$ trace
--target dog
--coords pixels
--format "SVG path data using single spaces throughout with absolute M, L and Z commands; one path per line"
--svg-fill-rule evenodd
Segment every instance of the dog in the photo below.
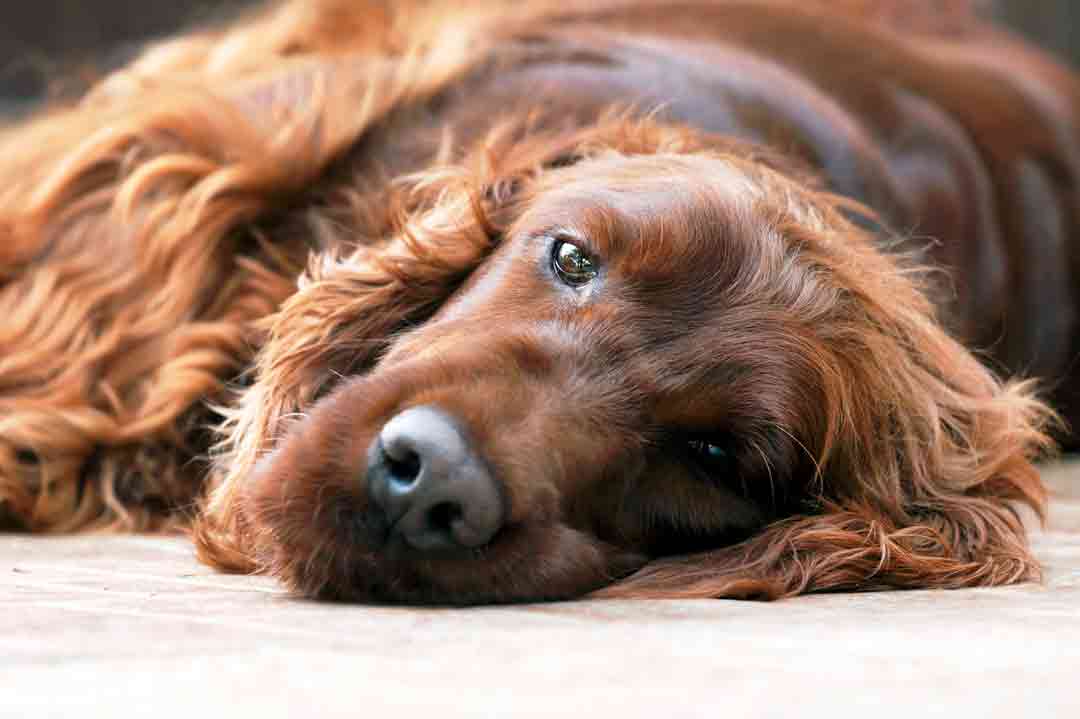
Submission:
M 964 0 L 720 0 L 481 3 L 291 0 L 215 28 L 158 42 L 75 101 L 13 124 L 0 134 L 0 523 L 12 531 L 189 531 L 202 561 L 226 571 L 270 573 L 301 596 L 352 601 L 455 605 L 594 597 L 714 597 L 774 599 L 808 592 L 999 585 L 1039 578 L 1021 520 L 1023 506 L 1042 514 L 1046 496 L 1034 462 L 1054 450 L 1077 406 L 1075 378 L 1080 85 L 1068 69 L 981 20 Z

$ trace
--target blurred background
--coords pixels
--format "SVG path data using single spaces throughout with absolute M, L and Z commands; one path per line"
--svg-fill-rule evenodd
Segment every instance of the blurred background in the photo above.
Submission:
M 186 26 L 205 24 L 234 13 L 253 0 L 0 0 L 0 112 L 22 111 L 50 92 L 62 92 L 65 88 L 53 82 L 59 77 L 72 78 L 68 89 L 78 89 L 79 81 L 90 82 L 102 70 L 123 62 L 143 43 Z M 983 0 L 985 11 L 1080 68 L 1080 0 Z

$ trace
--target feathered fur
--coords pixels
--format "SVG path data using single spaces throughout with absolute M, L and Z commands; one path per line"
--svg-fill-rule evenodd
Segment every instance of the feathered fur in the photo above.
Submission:
M 753 143 L 656 108 L 649 93 L 574 105 L 585 93 L 571 87 L 562 106 L 530 105 L 527 82 L 501 107 L 497 78 L 549 62 L 616 63 L 586 40 L 596 33 L 620 53 L 626 37 L 674 37 L 707 44 L 693 23 L 706 12 L 745 12 L 766 26 L 785 13 L 833 26 L 838 33 L 952 66 L 947 43 L 976 48 L 982 32 L 965 2 L 855 2 L 798 8 L 786 2 L 588 3 L 363 3 L 324 0 L 282 4 L 243 18 L 230 28 L 187 35 L 150 48 L 75 105 L 52 110 L 0 133 L 0 348 L 0 520 L 34 531 L 143 530 L 191 526 L 201 559 L 226 570 L 271 572 L 304 595 L 450 603 L 576 596 L 780 597 L 811 591 L 1004 584 L 1038 577 L 1015 503 L 1043 511 L 1045 497 L 1033 460 L 1050 450 L 1053 413 L 1027 381 L 1000 381 L 945 328 L 966 325 L 934 305 L 942 290 L 920 260 L 895 249 L 873 214 L 904 221 L 899 203 L 840 197 L 827 160 L 797 138 Z M 485 553 L 448 562 L 388 563 L 349 528 L 366 504 L 348 480 L 363 468 L 344 459 L 396 410 L 431 396 L 466 419 L 506 486 L 516 524 Z M 559 320 L 578 344 L 559 345 L 543 297 L 494 331 L 474 275 L 497 257 L 511 257 L 530 216 L 553 204 L 600 236 L 631 217 L 639 237 L 666 237 L 633 257 L 642 288 L 619 298 L 628 314 Z M 722 502 L 657 454 L 668 427 L 707 420 L 737 436 L 741 453 Z M 726 385 L 707 411 L 701 407 L 700 352 L 669 334 L 660 307 L 714 341 L 707 359 Z M 1074 167 L 1065 151 L 1054 176 L 1064 225 L 1075 229 Z M 1067 73 L 1038 58 L 1032 81 L 1056 87 L 1063 107 L 1080 95 Z M 526 431 L 498 399 L 511 392 L 533 411 L 530 436 L 511 445 L 504 433 Z M 737 203 L 709 183 L 729 171 L 747 188 Z M 575 198 L 605 191 L 606 207 L 575 215 Z M 590 378 L 580 396 L 566 395 L 553 377 Z M 753 26 L 742 25 L 733 47 L 754 46 Z M 1002 151 L 980 146 L 996 174 Z M 896 39 L 900 25 L 923 45 Z M 522 467 L 558 464 L 530 476 Z

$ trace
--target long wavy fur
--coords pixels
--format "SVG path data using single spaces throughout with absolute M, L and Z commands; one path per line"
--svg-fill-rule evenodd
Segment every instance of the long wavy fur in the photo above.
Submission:
M 200 506 L 195 534 L 202 559 L 234 571 L 255 569 L 243 518 L 232 511 L 238 487 L 294 415 L 303 413 L 334 375 L 363 371 L 397 330 L 426 318 L 488 254 L 505 217 L 545 167 L 569 156 L 612 150 L 628 154 L 700 151 L 694 133 L 613 115 L 587 132 L 530 135 L 526 118 L 499 126 L 464 159 L 438 153 L 429 171 L 392 182 L 328 182 L 337 160 L 406 102 L 431 95 L 483 58 L 493 27 L 480 8 L 454 14 L 454 32 L 438 31 L 444 15 L 423 3 L 292 2 L 246 18 L 231 29 L 191 35 L 155 46 L 73 107 L 61 109 L 0 133 L 0 348 L 0 519 L 36 531 L 161 529 L 184 524 Z M 941 330 L 919 281 L 903 263 L 856 241 L 844 265 L 831 266 L 854 290 L 832 339 L 848 351 L 820 356 L 829 406 L 821 446 L 810 448 L 819 469 L 816 503 L 806 514 L 779 521 L 742 544 L 700 555 L 659 560 L 599 593 L 605 596 L 706 596 L 775 597 L 820 590 L 1007 583 L 1039 576 L 1011 500 L 1042 510 L 1046 498 L 1031 460 L 1051 447 L 1044 429 L 1053 416 L 1024 382 L 1001 384 Z M 795 240 L 807 229 L 806 197 L 822 212 L 816 232 L 860 233 L 842 217 L 837 200 L 816 193 L 797 199 L 775 227 Z

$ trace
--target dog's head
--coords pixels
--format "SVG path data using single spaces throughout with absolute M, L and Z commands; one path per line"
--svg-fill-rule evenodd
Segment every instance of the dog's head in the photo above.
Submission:
M 201 532 L 203 555 L 222 564 L 251 561 L 305 595 L 380 601 L 467 603 L 576 597 L 595 591 L 614 596 L 777 596 L 815 589 L 959 585 L 1013 580 L 1036 572 L 1008 499 L 1041 505 L 1040 483 L 1028 459 L 1047 442 L 1039 430 L 1046 411 L 1023 386 L 1003 386 L 940 328 L 913 265 L 878 249 L 872 236 L 847 220 L 844 203 L 777 169 L 774 158 L 682 128 L 622 120 L 582 137 L 519 140 L 480 155 L 502 158 L 498 167 L 435 171 L 415 180 L 395 236 L 378 247 L 316 257 L 298 292 L 279 313 L 232 432 L 231 474 L 218 491 Z

